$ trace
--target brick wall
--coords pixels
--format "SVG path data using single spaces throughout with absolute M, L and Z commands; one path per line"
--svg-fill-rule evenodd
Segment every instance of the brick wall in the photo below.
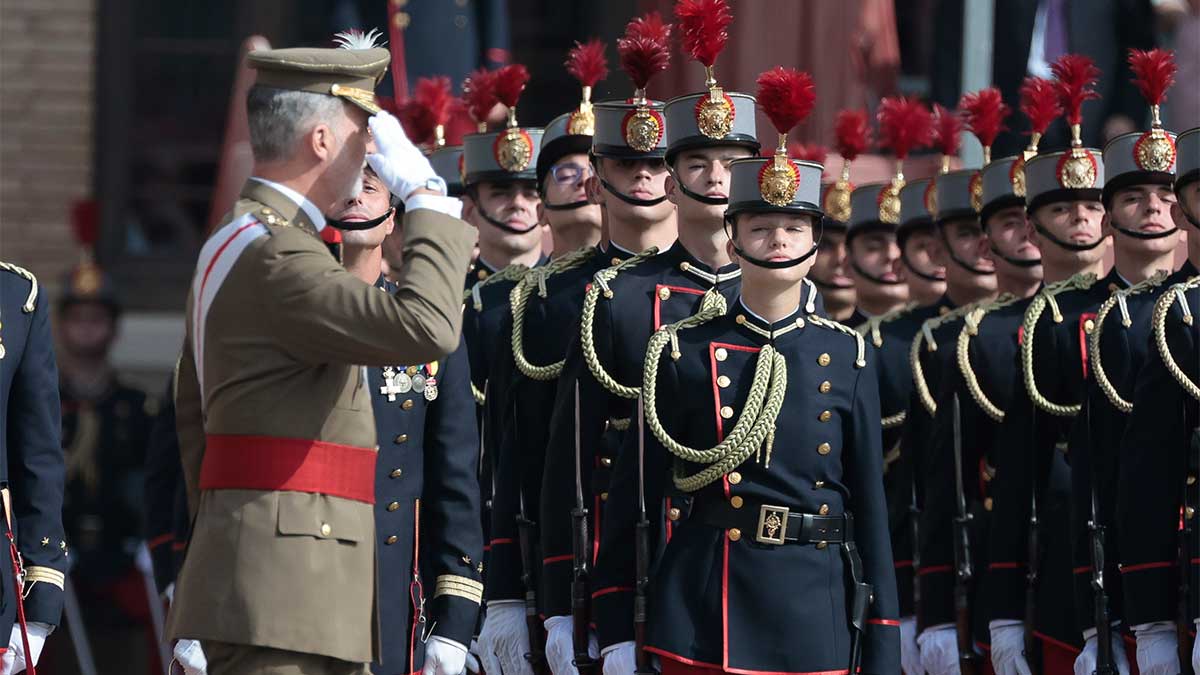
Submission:
M 69 217 L 72 202 L 91 195 L 93 166 L 93 102 L 95 57 L 95 0 L 0 0 L 0 258 L 31 269 L 52 292 L 68 268 L 80 258 L 70 226 Z

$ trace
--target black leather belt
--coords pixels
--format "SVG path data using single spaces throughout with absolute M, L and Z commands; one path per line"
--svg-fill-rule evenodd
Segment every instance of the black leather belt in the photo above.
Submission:
M 790 544 L 810 544 L 850 542 L 854 540 L 852 514 L 836 515 L 821 515 L 793 512 L 787 507 L 745 502 L 741 508 L 735 508 L 728 502 L 706 502 L 695 504 L 690 518 L 720 529 L 736 528 L 745 533 L 754 533 L 754 540 L 759 543 L 775 545 Z

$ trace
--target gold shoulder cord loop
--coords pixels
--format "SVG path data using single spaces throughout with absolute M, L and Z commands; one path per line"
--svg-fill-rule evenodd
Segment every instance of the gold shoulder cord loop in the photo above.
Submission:
M 1132 412 L 1133 404 L 1121 397 L 1109 379 L 1102 363 L 1100 346 L 1102 330 L 1108 315 L 1114 306 L 1120 309 L 1123 326 L 1129 327 L 1131 323 L 1127 303 L 1127 297 L 1151 290 L 1161 285 L 1168 275 L 1166 271 L 1160 271 L 1144 281 L 1129 288 L 1116 291 L 1100 306 L 1095 319 L 1095 327 L 1089 338 L 1088 348 L 1091 354 L 1092 372 L 1098 385 L 1114 408 L 1125 414 Z
M 625 386 L 618 382 L 608 373 L 600 362 L 596 352 L 593 332 L 596 304 L 601 292 L 608 299 L 613 298 L 613 292 L 609 286 L 609 282 L 616 278 L 620 272 L 632 268 L 657 254 L 658 248 L 652 247 L 617 265 L 597 272 L 593 277 L 593 282 L 585 294 L 580 320 L 580 338 L 582 354 L 586 364 L 594 377 L 609 392 L 621 398 L 636 399 L 640 394 L 640 388 Z
M 1034 298 L 1025 314 L 1022 325 L 1024 337 L 1020 346 L 1020 355 L 1022 370 L 1022 378 L 1029 396 L 1037 407 L 1050 414 L 1061 417 L 1072 417 L 1082 409 L 1080 404 L 1067 405 L 1054 403 L 1047 399 L 1038 388 L 1033 367 L 1034 351 L 1034 341 L 1037 324 L 1048 305 L 1052 308 L 1052 317 L 1055 323 L 1059 323 L 1064 319 L 1053 296 L 1067 290 L 1084 290 L 1091 287 L 1096 281 L 1096 274 L 1089 273 L 1077 275 L 1043 288 Z
M 856 354 L 855 367 L 859 369 L 866 367 L 865 348 L 865 342 L 862 334 L 847 326 L 836 321 L 824 318 L 814 314 L 809 317 L 809 321 L 815 325 L 840 332 L 855 339 L 856 345 Z
M 917 302 L 911 302 L 900 308 L 871 318 L 853 328 L 865 337 L 869 335 L 874 346 L 878 348 L 883 347 L 883 337 L 881 331 L 882 325 L 896 320 L 910 313 L 919 306 Z
M 927 319 L 915 336 L 910 346 L 909 354 L 910 366 L 915 389 L 922 405 L 931 416 L 936 414 L 937 404 L 929 388 L 920 358 L 920 349 L 923 340 L 928 342 L 927 352 L 937 352 L 937 345 L 933 338 L 933 332 L 944 324 L 962 317 L 978 305 L 974 303 L 956 308 L 945 314 Z
M 485 287 L 496 282 L 513 280 L 520 281 L 531 268 L 523 264 L 513 264 L 507 266 L 483 280 L 476 283 L 464 293 L 464 303 L 471 299 L 473 309 L 476 313 L 483 311 L 483 304 L 481 290 Z M 471 382 L 470 386 L 473 397 L 477 406 L 482 406 L 486 403 L 484 393 Z
M 548 265 L 530 270 L 510 291 L 510 304 L 512 317 L 511 346 L 515 364 L 519 371 L 531 380 L 546 381 L 556 379 L 560 375 L 566 359 L 543 366 L 536 366 L 527 359 L 523 349 L 523 336 L 525 312 L 528 300 L 536 288 L 540 298 L 546 298 L 548 294 L 546 286 L 547 279 L 556 274 L 580 267 L 589 261 L 595 253 L 596 248 L 588 246 L 569 253 Z
M 964 317 L 964 326 L 958 336 L 956 346 L 956 360 L 968 391 L 978 406 L 992 419 L 997 422 L 1003 422 L 1005 413 L 989 399 L 983 390 L 970 363 L 969 354 L 969 340 L 978 334 L 979 326 L 987 313 L 1010 305 L 1020 299 L 1010 294 L 1004 294 L 995 301 L 975 308 Z
M 35 310 L 37 297 L 39 292 L 39 285 L 35 276 L 26 269 L 11 263 L 0 261 L 0 269 L 5 270 L 27 279 L 31 284 L 31 288 L 25 302 L 22 307 L 22 311 L 27 314 L 31 313 Z
M 1166 368 L 1187 394 L 1200 401 L 1200 387 L 1185 374 L 1172 355 L 1166 339 L 1166 320 L 1172 303 L 1178 301 L 1182 308 L 1184 324 L 1190 326 L 1193 321 L 1185 294 L 1189 290 L 1200 287 L 1200 275 L 1175 285 L 1156 302 L 1153 315 L 1153 329 L 1155 344 Z

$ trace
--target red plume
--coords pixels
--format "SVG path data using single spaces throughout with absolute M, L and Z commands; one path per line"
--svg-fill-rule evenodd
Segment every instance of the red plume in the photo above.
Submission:
M 1056 90 L 1070 125 L 1082 124 L 1082 105 L 1085 100 L 1100 98 L 1093 88 L 1100 72 L 1090 57 L 1077 54 L 1065 54 L 1057 59 L 1050 67 L 1056 79 Z
M 929 109 L 918 99 L 906 97 L 884 97 L 881 101 L 877 114 L 881 147 L 890 148 L 897 160 L 904 160 L 912 149 L 929 145 L 933 139 L 933 117 Z
M 1000 131 L 1005 130 L 1004 121 L 1011 111 L 1003 101 L 1000 90 L 993 87 L 963 95 L 959 103 L 967 128 L 976 136 L 984 147 L 992 146 Z
M 448 76 L 436 76 L 425 78 L 419 78 L 416 84 L 413 97 L 415 102 L 427 111 L 434 125 L 444 125 L 449 119 L 450 109 L 453 98 L 451 94 L 451 82 Z
M 835 147 L 844 160 L 852 161 L 867 149 L 870 143 L 871 131 L 867 119 L 867 114 L 865 110 L 842 110 L 836 115 L 834 128 L 835 140 Z
M 78 243 L 86 249 L 92 250 L 98 238 L 99 228 L 99 203 L 94 199 L 80 199 L 71 204 L 71 224 Z
M 565 65 L 568 72 L 579 81 L 581 85 L 591 87 L 608 75 L 608 67 L 604 44 L 596 38 L 583 44 L 576 42 L 575 47 L 570 50 Z
M 414 97 L 399 106 L 397 117 L 410 141 L 416 145 L 421 145 L 434 141 L 436 124 L 430 110 L 421 105 Z
M 516 107 L 522 92 L 530 79 L 530 75 L 526 67 L 520 64 L 512 64 L 495 71 L 495 92 L 499 101 L 509 108 Z
M 934 104 L 933 111 L 933 140 L 942 155 L 947 156 L 957 155 L 961 140 L 961 134 L 964 125 L 962 119 L 959 115 L 939 104 Z
M 1166 90 L 1173 85 L 1177 68 L 1172 51 L 1157 49 L 1146 51 L 1130 49 L 1128 59 L 1131 70 L 1134 75 L 1133 82 L 1150 105 L 1159 105 L 1165 100 Z
M 657 12 L 651 12 L 643 16 L 635 18 L 627 24 L 624 36 L 618 39 L 617 44 L 621 65 L 633 81 L 636 89 L 644 89 L 652 77 L 668 68 L 670 56 L 669 43 L 671 26 L 663 22 L 661 15 Z
M 1020 88 L 1020 108 L 1023 114 L 1028 118 L 1032 132 L 1040 135 L 1044 134 L 1050 124 L 1063 112 L 1054 83 L 1050 80 L 1031 76 L 1025 78 Z
M 811 76 L 806 72 L 777 67 L 759 75 L 757 79 L 758 88 L 757 93 L 758 103 L 780 134 L 786 134 L 801 122 L 806 119 L 813 109 L 815 101 L 815 88 Z
M 684 49 L 692 58 L 707 67 L 711 67 L 727 42 L 728 36 L 727 27 L 732 21 L 732 16 L 726 0 L 678 0 L 675 9 L 675 14 L 679 21 L 682 42 Z
M 824 165 L 828 154 L 828 150 L 825 146 L 818 144 L 807 144 L 795 142 L 788 144 L 788 155 L 792 160 L 811 161 Z
M 463 83 L 463 99 L 470 115 L 475 121 L 481 123 L 486 121 L 487 116 L 498 101 L 495 90 L 495 73 L 481 68 L 472 73 Z

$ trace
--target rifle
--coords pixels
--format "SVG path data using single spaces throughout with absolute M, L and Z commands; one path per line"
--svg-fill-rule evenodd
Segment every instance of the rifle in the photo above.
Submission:
M 1176 622 L 1178 657 L 1182 672 L 1186 675 L 1191 675 L 1192 671 L 1190 654 L 1187 648 L 1192 623 L 1189 619 L 1188 600 L 1190 593 L 1190 551 L 1192 538 L 1194 534 L 1194 517 L 1187 517 L 1190 508 L 1194 515 L 1198 506 L 1196 502 L 1189 503 L 1190 489 L 1188 477 L 1200 469 L 1200 419 L 1193 431 L 1189 456 L 1184 460 L 1183 481 L 1181 499 L 1183 513 L 1182 526 L 1178 531 L 1178 545 L 1179 593 L 1177 601 L 1177 613 Z M 1183 414 L 1187 417 L 1187 403 L 1185 402 Z M 1200 339 L 1196 339 L 1197 347 L 1200 351 Z
M 589 512 L 585 505 L 582 488 L 581 467 L 580 397 L 578 380 L 574 392 L 575 438 L 575 508 L 571 511 L 572 523 L 573 577 L 571 591 L 573 627 L 574 664 L 580 675 L 591 675 L 595 673 L 598 665 L 591 657 L 588 650 L 589 641 L 590 595 L 589 589 L 590 583 L 588 522 Z
M 1088 524 L 1092 571 L 1090 582 L 1093 594 L 1094 621 L 1096 632 L 1096 667 L 1093 675 L 1117 675 L 1112 646 L 1112 632 L 1108 610 L 1108 599 L 1105 587 L 1104 575 L 1105 563 L 1105 527 L 1100 521 L 1097 502 L 1097 480 L 1100 474 L 1097 470 L 1097 457 L 1093 455 L 1090 462 L 1090 517 Z M 1083 402 L 1084 426 L 1086 447 L 1095 448 L 1091 443 L 1090 408 L 1085 376 L 1085 393 Z
M 535 548 L 536 523 L 527 518 L 523 490 L 519 486 L 519 512 L 517 520 L 520 553 L 522 565 L 521 581 L 525 589 L 524 599 L 526 620 L 530 651 L 525 657 L 536 675 L 546 675 L 549 671 L 546 662 L 542 634 L 543 626 L 538 614 L 536 587 L 533 571 L 536 559 Z
M 1041 675 L 1041 661 L 1037 657 L 1037 643 L 1035 634 L 1036 616 L 1036 599 L 1039 576 L 1040 549 L 1039 536 L 1037 460 L 1037 418 L 1038 410 L 1031 401 L 1030 408 L 1031 443 L 1030 447 L 1035 456 L 1032 463 L 1029 529 L 1027 544 L 1027 564 L 1025 598 L 1024 632 L 1024 656 L 1033 675 Z
M 974 651 L 971 633 L 970 596 L 973 573 L 970 549 L 970 529 L 974 515 L 967 510 L 963 476 L 961 413 L 959 396 L 956 390 L 953 395 L 952 410 L 953 449 L 956 493 L 956 516 L 954 520 L 954 553 L 956 573 L 954 589 L 955 625 L 961 675 L 976 675 L 978 658 Z
M 635 531 L 635 564 L 634 625 L 635 637 L 636 675 L 654 675 L 655 671 L 652 666 L 649 655 L 645 650 L 645 635 L 647 619 L 647 606 L 646 593 L 649 583 L 649 524 L 646 508 L 644 471 L 645 467 L 644 424 L 644 404 L 639 395 L 637 413 L 638 455 L 638 495 L 639 517 Z

